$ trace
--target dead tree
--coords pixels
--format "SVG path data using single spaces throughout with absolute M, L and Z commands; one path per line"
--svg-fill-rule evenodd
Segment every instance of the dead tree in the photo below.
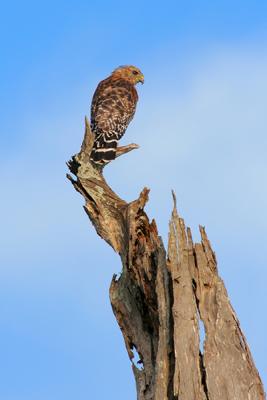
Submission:
M 68 165 L 72 175 L 67 175 L 74 187 L 85 199 L 85 210 L 100 237 L 104 239 L 121 257 L 122 273 L 118 279 L 114 275 L 110 288 L 110 299 L 115 316 L 122 332 L 135 377 L 138 400 L 258 400 L 265 399 L 264 389 L 236 315 L 231 305 L 223 282 L 218 274 L 217 262 L 204 228 L 200 227 L 201 243 L 193 243 L 190 228 L 186 228 L 183 219 L 178 215 L 174 196 L 174 206 L 169 226 L 169 240 L 167 254 L 158 232 L 155 221 L 150 222 L 144 210 L 148 197 L 149 190 L 145 188 L 137 200 L 127 203 L 116 195 L 107 184 L 102 174 L 102 170 L 91 163 L 89 158 L 94 138 L 86 119 L 85 134 L 80 153 L 72 157 Z M 204 352 L 200 352 L 199 319 L 203 321 L 205 329 Z M 117 149 L 117 157 L 139 146 L 132 144 Z M 139 354 L 139 369 L 133 362 L 134 350 Z

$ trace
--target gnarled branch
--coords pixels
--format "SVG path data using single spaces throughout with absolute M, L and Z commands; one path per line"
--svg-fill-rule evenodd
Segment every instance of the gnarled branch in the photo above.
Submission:
M 108 185 L 102 174 L 102 169 L 90 162 L 90 155 L 94 138 L 90 130 L 90 124 L 86 118 L 85 136 L 80 151 L 67 165 L 74 177 L 67 175 L 74 187 L 86 199 L 84 208 L 98 234 L 120 254 L 122 265 L 122 274 L 118 279 L 114 275 L 110 288 L 110 299 L 114 314 L 121 329 L 136 381 L 138 400 L 261 400 L 265 398 L 262 384 L 237 318 L 232 308 L 223 283 L 218 274 L 216 258 L 212 250 L 204 228 L 200 227 L 201 243 L 193 243 L 191 232 L 177 212 L 175 199 L 170 225 L 168 251 L 167 256 L 161 239 L 158 234 L 155 221 L 150 222 L 144 210 L 149 191 L 145 188 L 134 202 L 128 203 L 118 197 Z M 203 355 L 200 350 L 199 327 L 199 317 L 204 323 L 206 335 Z M 117 149 L 117 157 L 139 147 L 132 144 Z M 134 348 L 140 356 L 139 364 L 133 363 L 133 352 Z

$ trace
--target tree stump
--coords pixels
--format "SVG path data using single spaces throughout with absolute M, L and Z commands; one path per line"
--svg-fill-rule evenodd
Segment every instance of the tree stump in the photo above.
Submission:
M 204 227 L 200 227 L 201 243 L 193 243 L 190 229 L 185 227 L 184 221 L 177 213 L 175 195 L 172 215 L 169 226 L 169 238 L 167 254 L 158 232 L 155 221 L 150 222 L 144 210 L 149 191 L 146 187 L 135 201 L 128 203 L 118 197 L 107 184 L 100 168 L 90 162 L 89 158 L 94 138 L 86 118 L 85 134 L 80 153 L 72 157 L 68 164 L 70 171 L 75 177 L 67 175 L 74 187 L 85 199 L 85 210 L 100 237 L 104 239 L 121 257 L 122 273 L 120 277 L 113 277 L 110 287 L 110 299 L 113 311 L 122 332 L 136 382 L 138 400 L 260 400 L 265 399 L 264 389 L 236 315 L 231 305 L 223 282 L 218 274 L 216 258 L 205 231 Z M 205 328 L 204 351 L 200 351 L 199 322 L 201 318 Z M 117 157 L 137 148 L 136 144 L 117 148 Z M 137 364 L 133 363 L 134 352 L 138 352 L 139 360 Z

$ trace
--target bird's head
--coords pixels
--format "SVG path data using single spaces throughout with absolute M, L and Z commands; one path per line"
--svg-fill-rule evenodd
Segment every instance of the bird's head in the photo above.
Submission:
M 126 80 L 130 82 L 135 85 L 135 84 L 139 83 L 139 82 L 143 84 L 144 82 L 144 76 L 140 70 L 137 67 L 133 66 L 129 65 L 131 66 L 126 65 L 128 66 L 121 66 L 117 68 L 112 72 L 112 76 L 114 76 L 116 78 L 121 78 Z

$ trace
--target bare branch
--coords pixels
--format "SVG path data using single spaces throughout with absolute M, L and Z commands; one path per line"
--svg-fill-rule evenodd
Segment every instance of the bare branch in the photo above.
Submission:
M 132 143 L 134 144 L 130 144 L 125 146 L 118 147 L 116 150 L 116 158 L 131 151 L 139 148 L 139 145 Z

